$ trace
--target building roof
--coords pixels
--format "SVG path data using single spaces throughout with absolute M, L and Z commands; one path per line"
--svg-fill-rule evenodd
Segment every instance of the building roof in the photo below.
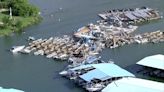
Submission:
M 90 81 L 93 79 L 100 79 L 106 77 L 107 76 L 109 76 L 98 69 L 95 69 L 90 71 L 89 72 L 84 74 L 79 77 L 83 79 L 84 79 L 84 80 L 89 82 Z
M 113 83 L 108 84 L 108 86 L 103 89 L 102 92 L 164 92 L 164 83 L 157 82 L 143 79 L 135 78 L 127 77 L 129 78 L 124 78 L 111 82 Z
M 134 20 L 139 19 L 133 15 L 132 14 L 131 12 L 127 12 L 125 13 L 124 13 L 126 17 L 127 17 L 132 20 Z
M 0 88 L 0 92 L 24 92 L 24 91 L 16 89 L 11 88 L 9 89 L 5 89 L 1 87 Z
M 159 54 L 157 55 L 149 56 L 144 58 L 138 62 L 136 63 L 139 65 L 150 67 L 159 69 L 164 70 L 164 55 Z
M 91 66 L 95 68 L 95 69 L 88 72 L 80 76 L 80 78 L 85 79 L 83 80 L 90 82 L 88 81 L 92 81 L 91 80 L 96 78 L 97 79 L 103 80 L 105 78 L 106 80 L 107 76 L 109 80 L 109 78 L 118 77 L 126 77 L 130 76 L 133 77 L 135 76 L 131 73 L 112 63 L 101 63 L 99 64 L 91 64 Z

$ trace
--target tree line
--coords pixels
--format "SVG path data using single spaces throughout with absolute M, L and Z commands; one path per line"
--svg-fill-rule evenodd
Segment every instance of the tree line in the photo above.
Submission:
M 25 17 L 34 16 L 38 16 L 39 9 L 33 5 L 28 2 L 28 0 L 0 0 L 1 1 L 0 6 L 6 7 L 6 4 L 9 9 L 11 6 L 12 10 L 12 14 L 15 16 L 21 16 Z

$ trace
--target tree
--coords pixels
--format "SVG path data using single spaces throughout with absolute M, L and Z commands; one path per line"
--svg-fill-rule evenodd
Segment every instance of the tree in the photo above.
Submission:
M 31 16 L 37 16 L 39 11 L 39 9 L 33 5 L 29 4 L 27 0 L 10 0 L 9 3 L 9 7 L 11 7 L 13 11 L 13 15 L 18 16 L 22 16 L 26 17 Z
M 19 20 L 16 22 L 16 26 L 15 24 L 16 28 L 18 28 L 19 30 L 23 29 L 23 22 Z
M 4 28 L 8 26 L 10 22 L 10 21 L 9 17 L 5 16 L 2 18 L 2 20 L 4 27 L 3 25 Z

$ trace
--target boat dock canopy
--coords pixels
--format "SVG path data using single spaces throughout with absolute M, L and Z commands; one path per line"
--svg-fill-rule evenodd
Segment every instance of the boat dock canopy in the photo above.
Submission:
M 143 79 L 135 78 L 127 77 L 129 78 L 123 78 L 119 80 L 114 81 L 111 83 L 106 87 L 101 91 L 103 92 L 164 92 L 164 83 L 157 82 Z
M 0 87 L 0 92 L 24 92 L 24 91 L 16 89 L 11 88 L 7 89 Z
M 139 65 L 150 67 L 159 69 L 164 70 L 164 55 L 159 54 L 157 55 L 149 56 L 144 58 L 138 62 L 136 63 Z
M 103 80 L 108 78 L 109 80 L 109 78 L 118 77 L 130 77 L 128 76 L 133 77 L 135 77 L 133 74 L 112 63 L 102 63 L 100 64 L 91 64 L 91 66 L 95 68 L 95 69 L 88 72 L 80 76 L 80 78 L 81 78 L 86 81 L 90 82 L 91 80 L 96 78 L 97 79 Z

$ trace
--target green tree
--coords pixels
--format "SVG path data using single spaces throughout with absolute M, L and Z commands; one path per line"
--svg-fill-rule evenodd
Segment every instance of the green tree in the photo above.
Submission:
M 5 16 L 2 18 L 3 26 L 5 28 L 9 25 L 10 21 L 9 17 Z
M 39 9 L 38 8 L 34 6 L 27 2 L 29 1 L 25 0 L 10 0 L 9 3 L 9 7 L 11 7 L 13 12 L 13 15 L 18 16 L 22 16 L 26 17 L 31 16 L 37 16 L 39 11 Z
M 19 20 L 15 23 L 17 24 L 15 25 L 18 30 L 22 30 L 23 28 L 23 22 Z

